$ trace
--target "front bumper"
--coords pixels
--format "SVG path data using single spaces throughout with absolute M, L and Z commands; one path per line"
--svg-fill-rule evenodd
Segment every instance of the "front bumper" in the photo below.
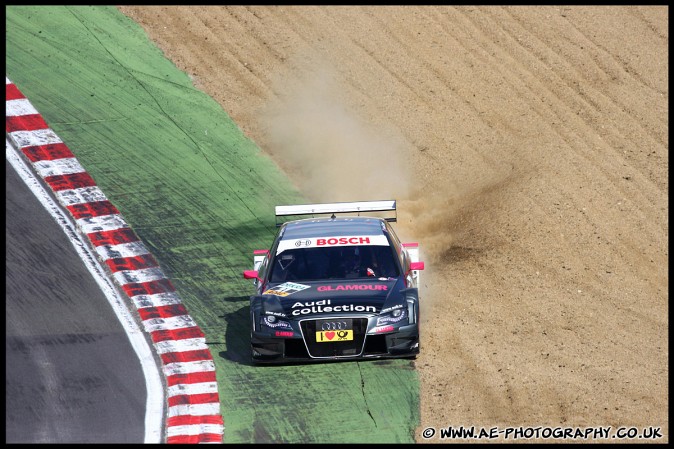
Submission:
M 322 343 L 321 345 L 335 345 L 334 355 L 326 355 L 326 351 L 318 351 L 315 344 L 305 338 L 307 336 L 289 338 L 273 337 L 266 333 L 260 332 L 253 332 L 251 336 L 251 350 L 253 362 L 259 363 L 318 362 L 332 360 L 354 360 L 413 357 L 419 353 L 419 330 L 418 323 L 397 328 L 394 332 L 383 334 L 365 334 L 362 342 L 356 350 L 350 346 L 348 351 L 340 351 L 338 345 L 345 343 Z

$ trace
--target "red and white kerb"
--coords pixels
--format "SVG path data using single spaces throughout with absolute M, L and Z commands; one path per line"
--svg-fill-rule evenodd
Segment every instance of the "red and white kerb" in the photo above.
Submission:
M 31 163 L 35 170 L 52 189 L 61 205 L 69 211 L 81 231 L 89 238 L 102 262 L 108 266 L 115 281 L 135 304 L 144 328 L 150 335 L 162 362 L 168 390 L 167 443 L 221 443 L 224 429 L 216 380 L 215 365 L 203 332 L 187 312 L 170 280 L 164 275 L 156 260 L 138 237 L 80 164 L 71 151 L 47 125 L 43 118 L 14 84 L 6 77 L 6 134 Z

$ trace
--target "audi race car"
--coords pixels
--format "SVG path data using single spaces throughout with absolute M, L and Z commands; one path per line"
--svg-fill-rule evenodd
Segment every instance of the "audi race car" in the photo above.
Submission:
M 243 278 L 253 280 L 257 294 L 250 297 L 251 343 L 252 360 L 257 363 L 268 363 L 408 357 L 413 359 L 419 352 L 419 302 L 418 293 L 419 271 L 424 269 L 424 263 L 418 260 L 419 248 L 417 243 L 401 243 L 390 224 L 397 218 L 374 216 L 396 212 L 396 201 L 365 201 L 359 202 L 278 206 L 275 211 L 279 229 L 270 250 L 254 250 L 252 270 L 243 271 Z M 279 217 L 302 216 L 313 216 L 279 223 Z

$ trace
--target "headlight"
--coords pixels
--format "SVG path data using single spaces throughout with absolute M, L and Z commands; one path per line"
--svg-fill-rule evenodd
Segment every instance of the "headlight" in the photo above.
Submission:
M 408 324 L 408 317 L 409 313 L 406 307 L 402 304 L 393 307 L 377 318 L 377 322 L 376 325 L 377 327 L 385 325 L 403 325 Z
M 266 315 L 262 315 L 260 321 L 260 325 L 264 327 L 270 328 L 276 330 L 292 330 L 292 327 L 288 321 L 274 315 L 268 314 Z

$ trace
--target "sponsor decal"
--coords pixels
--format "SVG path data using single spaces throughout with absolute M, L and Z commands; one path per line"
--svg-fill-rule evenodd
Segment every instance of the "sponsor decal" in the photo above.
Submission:
M 323 342 L 329 342 L 350 341 L 354 339 L 353 332 L 353 320 L 344 318 L 345 319 L 329 320 L 316 320 L 316 342 L 320 343 Z
M 348 245 L 357 245 L 370 244 L 370 237 L 330 237 L 328 238 L 319 238 L 315 241 L 317 246 L 325 246 Z
M 317 238 L 306 238 L 281 240 L 277 247 L 276 253 L 277 255 L 288 249 L 324 247 L 343 246 L 373 245 L 380 246 L 389 246 L 389 243 L 385 235 L 371 235 L 367 236 L 329 236 Z
M 390 332 L 395 330 L 395 328 L 391 325 L 384 325 L 386 326 L 381 326 L 373 328 L 371 331 L 371 332 L 378 333 Z
M 332 285 L 318 286 L 316 290 L 322 292 L 329 291 L 362 291 L 367 290 L 380 291 L 384 291 L 388 290 L 388 286 L 383 284 L 347 284 L 349 285 L 344 285 L 330 286 Z
M 291 337 L 294 335 L 293 332 L 287 331 L 276 331 L 275 334 L 275 336 L 280 337 Z
M 335 305 L 331 305 L 331 300 L 326 300 L 301 302 L 302 301 L 296 302 L 292 305 L 292 315 L 296 316 L 320 313 L 349 312 L 355 312 L 376 313 L 376 307 L 350 304 Z
M 323 342 L 329 342 L 348 341 L 353 340 L 353 330 L 338 330 L 336 331 L 316 331 L 316 340 L 318 343 Z
M 271 295 L 282 296 L 284 297 L 311 287 L 307 285 L 294 283 L 290 282 L 286 282 L 264 292 L 263 291 L 263 295 Z

